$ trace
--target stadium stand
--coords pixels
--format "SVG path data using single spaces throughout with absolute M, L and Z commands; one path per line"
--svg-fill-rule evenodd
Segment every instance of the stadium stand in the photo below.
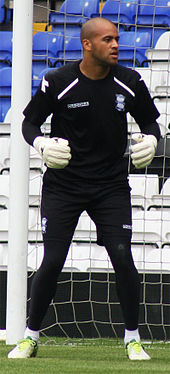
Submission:
M 147 32 L 144 33 L 140 32 L 130 31 L 132 32 L 120 32 L 119 47 L 119 63 L 127 67 L 131 67 L 135 66 L 139 67 L 142 66 L 144 61 L 146 61 L 145 51 L 150 47 L 151 47 L 151 35 Z
M 161 278 L 163 272 L 169 272 L 170 254 L 170 235 L 169 220 L 170 198 L 170 135 L 170 103 L 169 52 L 170 48 L 169 14 L 170 1 L 158 0 L 149 1 L 145 0 L 107 0 L 102 1 L 103 9 L 99 14 L 99 0 L 89 1 L 93 6 L 89 12 L 85 7 L 86 0 L 67 0 L 67 9 L 65 0 L 59 12 L 51 10 L 47 27 L 48 32 L 43 33 L 41 41 L 38 41 L 38 34 L 33 41 L 33 69 L 32 94 L 34 94 L 43 75 L 50 69 L 72 60 L 81 58 L 82 54 L 81 46 L 77 37 L 80 33 L 81 25 L 85 20 L 96 15 L 101 15 L 112 19 L 118 26 L 120 33 L 120 47 L 119 62 L 124 65 L 132 67 L 141 74 L 149 89 L 157 107 L 161 114 L 158 120 L 161 128 L 162 138 L 158 146 L 156 156 L 150 166 L 145 170 L 136 171 L 130 166 L 131 172 L 129 178 L 131 187 L 133 224 L 132 251 L 136 266 L 140 271 L 158 273 Z M 11 111 L 9 107 L 11 91 L 11 68 L 7 67 L 11 64 L 12 58 L 7 55 L 2 56 L 0 47 L 0 80 L 0 122 L 4 121 L 0 126 L 0 267 L 6 270 L 8 261 L 8 230 L 9 196 L 10 161 L 10 121 Z M 113 272 L 111 264 L 104 247 L 96 245 L 96 227 L 84 211 L 80 219 L 64 267 L 64 271 L 84 272 L 93 271 L 99 271 L 104 273 Z M 40 222 L 40 217 L 36 210 L 40 203 L 40 192 L 42 169 L 42 162 L 38 154 L 30 147 L 29 227 L 28 234 L 28 270 L 35 270 L 42 260 L 43 250 Z M 129 136 L 140 129 L 128 113 L 128 126 Z M 0 24 L 5 25 L 9 18 L 4 17 L 5 8 L 1 8 L 4 1 L 0 0 Z M 61 47 L 57 47 L 57 43 L 50 41 L 54 37 L 60 39 Z M 113 13 L 104 13 L 111 3 Z M 124 61 L 123 53 L 127 54 L 131 61 Z M 6 65 L 8 70 L 2 70 L 1 62 Z M 7 53 L 7 33 L 5 33 L 5 46 Z M 147 12 L 144 22 L 143 14 L 147 7 Z M 163 14 L 158 16 L 159 11 L 167 11 Z M 159 282 L 161 288 L 168 286 Z M 154 39 L 150 33 L 151 29 L 154 34 Z M 2 35 L 0 32 L 0 44 L 2 41 Z M 115 13 L 116 6 L 120 9 Z M 137 60 L 132 65 L 132 59 Z M 65 27 L 62 21 L 67 22 Z M 144 42 L 144 33 L 147 37 Z M 137 38 L 142 34 L 140 40 Z M 124 49 L 128 44 L 128 49 Z M 44 38 L 44 47 L 42 47 Z
M 12 14 L 12 10 L 7 8 L 5 5 L 5 1 L 4 0 L 0 0 L 0 25 L 4 24 L 8 24 L 11 20 Z
M 64 38 L 63 34 L 59 33 L 58 34 L 51 32 L 37 32 L 37 33 L 33 35 L 33 57 L 32 62 L 34 74 L 34 76 L 38 77 L 42 70 L 48 67 L 53 67 L 54 65 L 57 61 L 58 55 L 58 51 L 60 51 L 64 49 Z
M 82 58 L 82 47 L 80 39 L 78 35 L 79 34 L 75 34 L 71 36 L 65 45 L 65 49 L 61 51 L 58 52 L 58 57 L 59 61 L 63 63 L 67 63 L 73 60 L 77 60 Z
M 157 40 L 155 47 L 151 49 L 146 50 L 145 54 L 149 65 L 149 67 L 153 68 L 153 70 L 156 68 L 162 70 L 169 70 L 170 52 L 170 31 L 168 31 L 163 33 L 162 33 L 160 37 Z
M 169 213 L 167 212 L 148 210 L 149 211 L 143 210 L 145 211 L 140 211 L 135 213 L 135 214 L 132 218 L 133 232 L 132 237 L 132 241 L 136 243 L 138 242 L 142 243 L 146 242 L 147 243 L 154 244 L 156 248 L 157 247 L 160 247 L 162 242 L 167 239 L 166 238 L 166 233 L 168 229 L 169 219 Z
M 29 206 L 33 208 L 35 208 L 40 205 L 40 189 L 41 183 L 40 178 L 35 177 L 35 175 L 31 173 L 31 177 L 29 185 L 29 190 L 30 188 L 29 195 Z M 0 174 L 0 207 L 1 207 L 0 211 L 5 209 L 9 208 L 9 185 L 10 177 L 9 173 L 7 174 Z M 40 172 L 39 175 L 40 177 Z
M 11 85 L 12 69 L 11 67 L 8 67 L 0 69 L 0 122 L 3 122 L 6 114 L 10 107 L 11 103 Z
M 167 70 L 163 70 L 163 68 L 158 74 L 158 69 L 155 69 L 153 70 L 148 67 L 136 67 L 135 69 L 141 76 L 145 82 L 153 98 L 156 95 L 167 95 L 170 91 L 169 73 Z
M 169 260 L 170 262 L 169 248 L 155 248 L 150 242 L 150 246 L 146 243 L 143 245 L 139 243 L 136 244 L 138 245 L 132 244 L 132 251 L 135 264 L 139 271 L 145 269 L 145 273 L 146 272 L 150 273 L 155 272 L 159 274 L 163 271 L 168 272 L 169 270 Z
M 167 100 L 167 95 L 165 96 L 160 95 L 159 97 L 154 100 L 158 110 L 160 114 L 160 117 L 158 118 L 158 122 L 160 126 L 161 134 L 163 136 L 165 136 L 169 134 L 170 132 L 170 100 Z M 169 90 L 169 94 L 170 96 L 170 92 Z
M 12 31 L 0 31 L 0 68 L 7 67 L 12 65 Z
M 152 197 L 152 204 L 150 207 L 150 209 L 163 210 L 161 209 L 170 211 L 170 177 L 168 178 L 167 178 L 161 189 L 160 193 L 154 193 Z
M 118 27 L 119 31 L 124 30 L 128 30 L 131 25 L 132 25 L 137 14 L 138 9 L 138 5 L 136 1 L 134 0 L 130 0 L 126 2 L 121 2 L 118 0 L 107 0 L 104 4 L 102 9 L 101 12 L 101 16 L 106 18 L 110 20 L 115 23 Z M 91 16 L 100 16 L 99 12 L 98 14 L 94 14 Z
M 154 47 L 157 41 L 161 34 L 170 29 L 170 4 L 168 0 L 144 0 L 140 1 L 139 6 L 137 17 L 133 16 L 133 23 L 135 26 L 130 26 L 131 31 L 133 27 L 135 27 L 135 30 L 142 31 L 147 31 L 151 33 L 152 39 L 152 46 Z
M 10 136 L 7 136 L 7 134 L 1 134 L 0 139 L 0 150 L 1 148 L 0 157 L 0 175 L 7 171 L 8 172 L 9 172 L 10 166 Z M 38 152 L 37 153 L 33 147 L 30 147 L 30 170 L 38 171 L 38 173 L 39 175 L 41 170 L 41 173 L 43 168 L 42 161 L 42 160 Z
M 0 137 L 0 168 L 0 174 L 2 174 L 4 169 L 5 169 L 10 165 L 7 165 L 9 158 L 9 148 L 10 140 L 10 136 L 2 135 Z
M 159 184 L 158 175 L 150 174 L 151 175 L 139 174 L 129 174 L 129 182 L 131 189 L 131 198 L 133 211 L 136 210 L 147 210 L 148 208 L 152 203 L 152 196 L 154 195 L 158 195 L 159 193 Z
M 99 12 L 99 0 L 93 0 L 89 1 L 83 0 L 76 1 L 78 0 L 66 0 L 68 1 L 64 1 L 58 13 L 53 11 L 49 13 L 49 23 L 52 27 L 52 31 L 58 31 L 62 32 L 66 35 L 71 35 L 76 32 L 80 32 L 81 25 L 94 14 Z

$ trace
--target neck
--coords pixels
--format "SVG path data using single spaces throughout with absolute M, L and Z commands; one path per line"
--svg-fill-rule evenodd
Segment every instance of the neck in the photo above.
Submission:
M 98 65 L 94 66 L 94 64 L 90 64 L 90 63 L 84 60 L 82 60 L 79 66 L 80 68 L 81 73 L 87 77 L 88 78 L 94 80 L 104 79 L 108 74 L 110 70 L 110 66 L 106 66 Z

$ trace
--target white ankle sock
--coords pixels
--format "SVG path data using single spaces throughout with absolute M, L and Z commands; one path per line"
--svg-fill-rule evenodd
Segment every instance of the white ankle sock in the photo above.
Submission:
M 131 340 L 135 339 L 136 341 L 140 341 L 140 337 L 138 329 L 134 330 L 129 330 L 125 329 L 124 341 L 125 345 L 131 341 Z
M 32 330 L 27 327 L 24 334 L 24 338 L 27 338 L 28 336 L 32 338 L 33 340 L 38 341 L 39 337 L 39 331 Z

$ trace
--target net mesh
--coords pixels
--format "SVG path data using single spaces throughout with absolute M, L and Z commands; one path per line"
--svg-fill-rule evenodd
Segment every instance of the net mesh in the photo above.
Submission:
M 141 337 L 148 339 L 169 339 L 170 329 L 170 306 L 168 297 L 170 284 L 169 271 L 170 266 L 169 229 L 169 214 L 170 202 L 168 194 L 169 172 L 169 86 L 169 46 L 170 40 L 167 25 L 160 14 L 170 14 L 169 4 L 157 1 L 100 1 L 91 1 L 90 15 L 87 8 L 90 2 L 80 1 L 78 6 L 78 2 L 67 0 L 63 2 L 56 2 L 54 8 L 50 8 L 50 1 L 43 5 L 46 12 L 46 24 L 44 28 L 46 36 L 45 69 L 56 68 L 71 61 L 82 57 L 82 48 L 79 40 L 81 25 L 88 18 L 98 16 L 104 16 L 116 23 L 119 30 L 120 38 L 119 63 L 137 70 L 145 81 L 153 99 L 160 113 L 159 121 L 162 137 L 156 156 L 151 166 L 146 169 L 144 174 L 131 174 L 131 166 L 129 161 L 130 184 L 132 188 L 133 225 L 132 248 L 133 256 L 141 278 L 140 318 L 139 322 Z M 78 223 L 64 268 L 59 278 L 56 295 L 51 304 L 43 323 L 42 334 L 72 337 L 100 337 L 104 336 L 117 337 L 123 336 L 123 320 L 116 292 L 115 281 L 115 275 L 104 247 L 97 247 L 95 226 L 84 211 Z M 132 117 L 128 116 L 129 145 L 131 142 L 131 135 L 140 130 Z M 41 242 L 31 244 L 31 251 L 37 259 L 37 253 L 43 256 L 43 247 Z M 53 56 L 50 50 L 51 34 L 54 45 L 59 38 L 58 46 Z M 36 13 L 39 17 L 43 6 L 36 3 Z M 130 152 L 127 148 L 127 158 Z
M 152 165 L 147 168 L 143 174 L 136 171 L 133 175 L 129 159 L 130 184 L 132 189 L 133 234 L 132 239 L 132 252 L 136 266 L 140 274 L 141 284 L 140 313 L 139 322 L 141 337 L 147 339 L 153 339 L 166 340 L 170 339 L 170 228 L 170 184 L 170 148 L 169 144 L 170 138 L 169 128 L 170 120 L 170 81 L 169 77 L 170 55 L 170 40 L 169 33 L 170 15 L 170 5 L 168 1 L 149 0 L 76 1 L 48 1 L 34 1 L 33 52 L 33 72 L 32 89 L 33 95 L 47 70 L 61 66 L 82 57 L 82 51 L 79 39 L 81 24 L 88 18 L 98 16 L 104 16 L 116 23 L 119 30 L 120 40 L 119 62 L 123 65 L 138 71 L 145 81 L 153 99 L 160 113 L 159 122 L 162 136 Z M 76 229 L 75 233 L 64 268 L 59 278 L 56 295 L 50 306 L 43 322 L 42 334 L 47 336 L 86 337 L 122 337 L 124 328 L 123 320 L 116 292 L 115 275 L 104 247 L 97 246 L 95 226 L 84 211 Z M 41 263 L 43 255 L 43 247 L 40 220 L 40 201 L 42 178 L 45 169 L 39 156 L 31 148 L 30 157 L 30 195 L 28 245 L 28 309 L 29 307 L 29 293 L 33 275 Z M 128 113 L 128 139 L 131 144 L 131 134 L 140 130 L 132 117 Z M 8 167 L 8 157 L 4 160 L 4 155 L 1 151 L 1 174 L 5 174 Z M 3 236 L 3 257 L 1 254 L 1 266 L 7 263 L 6 244 Z M 50 126 L 50 117 L 42 127 L 45 136 L 49 136 Z M 129 158 L 129 148 L 125 156 Z

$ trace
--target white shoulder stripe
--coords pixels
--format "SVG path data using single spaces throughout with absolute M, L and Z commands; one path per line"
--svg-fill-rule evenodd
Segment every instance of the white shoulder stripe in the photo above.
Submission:
M 122 82 L 118 80 L 118 79 L 114 77 L 115 82 L 121 86 L 126 90 L 134 97 L 135 97 L 135 93 L 127 86 Z
M 46 87 L 49 87 L 49 82 L 45 79 L 44 75 L 43 77 L 41 85 L 41 89 L 43 93 L 44 92 L 45 94 L 46 90 Z
M 58 100 L 62 99 L 60 98 L 62 97 L 74 86 L 78 83 L 79 79 L 77 77 L 73 82 L 66 87 L 58 96 Z

